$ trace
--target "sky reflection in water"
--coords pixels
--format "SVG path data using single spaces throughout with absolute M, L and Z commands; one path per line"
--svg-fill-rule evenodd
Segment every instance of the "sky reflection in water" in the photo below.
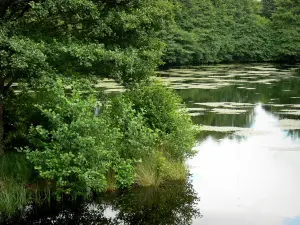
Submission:
M 300 181 L 299 177 L 300 165 L 300 139 L 289 135 L 287 131 L 284 131 L 279 128 L 279 119 L 264 109 L 261 104 L 257 104 L 254 109 L 254 117 L 251 126 L 252 129 L 259 132 L 244 139 L 227 137 L 220 140 L 216 140 L 210 136 L 205 140 L 199 143 L 196 147 L 199 152 L 196 157 L 189 161 L 190 168 L 193 175 L 193 183 L 194 187 L 201 199 L 199 206 L 204 217 L 200 220 L 196 220 L 194 224 L 209 225 L 207 224 L 233 225 L 237 224 L 250 225 L 273 225 L 298 224 L 299 219 L 288 219 L 300 215 Z

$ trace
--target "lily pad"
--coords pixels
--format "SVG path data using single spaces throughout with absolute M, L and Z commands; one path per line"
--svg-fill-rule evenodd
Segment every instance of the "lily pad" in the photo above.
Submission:
M 235 109 L 219 108 L 215 108 L 211 110 L 211 112 L 221 114 L 240 114 L 245 113 L 248 111 L 246 110 L 239 109 Z
M 300 129 L 300 120 L 290 119 L 283 119 L 279 121 L 279 127 L 284 130 L 296 130 Z
M 249 128 L 236 127 L 222 126 L 212 126 L 200 125 L 199 128 L 202 131 L 206 131 L 223 132 L 233 132 L 245 130 L 248 130 Z

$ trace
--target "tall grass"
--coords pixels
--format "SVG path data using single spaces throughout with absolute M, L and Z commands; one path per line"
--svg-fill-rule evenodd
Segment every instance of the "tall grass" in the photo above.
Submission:
M 1 184 L 2 186 L 0 190 L 0 210 L 1 214 L 4 214 L 9 216 L 13 214 L 16 211 L 20 209 L 26 205 L 27 203 L 27 196 L 26 191 L 23 184 L 19 183 L 12 179 L 8 178 L 7 178 L 3 181 L 2 179 Z
M 136 183 L 140 186 L 159 186 L 163 181 L 161 176 L 159 176 L 158 172 L 155 165 L 151 162 L 153 160 L 146 160 L 136 166 L 135 168 L 136 174 Z
M 27 204 L 27 198 L 26 191 L 24 186 L 28 181 L 31 174 L 31 170 L 27 163 L 25 156 L 21 154 L 15 153 L 7 154 L 0 157 L 0 214 L 5 214 L 10 215 Z
M 161 152 L 157 152 L 145 160 L 144 160 L 139 164 L 135 167 L 136 175 L 136 183 L 140 186 L 158 186 L 166 181 L 179 180 L 185 180 L 187 175 L 187 170 L 184 162 L 172 160 L 165 157 Z

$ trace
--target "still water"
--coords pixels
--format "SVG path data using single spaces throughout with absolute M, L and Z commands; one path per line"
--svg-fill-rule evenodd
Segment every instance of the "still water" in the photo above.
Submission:
M 201 131 L 195 145 L 198 154 L 187 162 L 191 175 L 185 182 L 169 183 L 157 188 L 135 188 L 129 191 L 106 194 L 92 201 L 60 205 L 28 206 L 23 216 L 16 221 L 8 221 L 7 224 L 88 224 L 169 225 L 173 224 L 178 225 L 300 225 L 300 81 L 299 66 L 260 64 L 246 65 L 225 65 L 194 67 L 186 69 L 173 69 L 157 73 L 160 79 L 170 84 L 183 98 L 195 124 L 199 125 Z M 115 90 L 120 90 L 116 85 Z

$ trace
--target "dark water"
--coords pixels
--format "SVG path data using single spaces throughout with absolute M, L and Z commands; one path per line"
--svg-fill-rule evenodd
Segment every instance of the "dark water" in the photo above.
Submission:
M 170 183 L 158 188 L 137 188 L 124 192 L 105 194 L 90 202 L 80 201 L 60 205 L 28 206 L 24 214 L 16 220 L 6 221 L 5 224 L 114 224 L 192 225 L 300 225 L 300 81 L 299 66 L 260 64 L 253 65 L 226 65 L 195 67 L 187 69 L 175 69 L 161 73 L 161 79 L 169 83 L 183 98 L 195 124 L 201 125 L 202 129 L 195 147 L 198 151 L 196 157 L 186 162 L 190 169 L 191 175 L 186 182 Z
M 65 201 L 64 204 L 57 204 L 38 206 L 29 206 L 24 214 L 19 218 L 6 221 L 5 224 L 37 224 L 41 225 L 60 224 L 79 224 L 86 225 L 95 224 L 104 225 L 109 224 L 113 225 L 130 224 L 139 224 L 144 225 L 149 224 L 170 225 L 174 224 L 183 225 L 192 224 L 193 218 L 197 217 L 202 218 L 198 206 L 199 199 L 190 181 L 184 182 L 173 182 L 162 186 L 158 188 L 137 188 L 122 192 L 104 194 L 96 199 L 88 202 L 84 201 L 70 202 Z

